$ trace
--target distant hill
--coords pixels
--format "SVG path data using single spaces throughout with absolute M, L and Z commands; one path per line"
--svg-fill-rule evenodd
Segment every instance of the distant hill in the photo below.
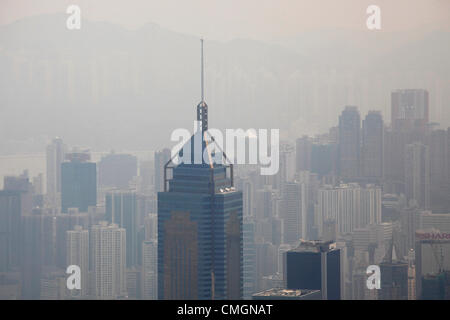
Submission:
M 95 149 L 153 149 L 171 145 L 170 134 L 175 128 L 182 127 L 192 130 L 195 107 L 199 100 L 199 39 L 194 36 L 172 32 L 151 23 L 133 32 L 110 23 L 83 21 L 81 30 L 70 31 L 65 28 L 66 15 L 44 15 L 25 19 L 0 28 L 0 154 L 42 151 L 48 138 L 58 135 L 70 144 L 88 145 Z M 446 125 L 450 124 L 450 116 L 447 111 L 450 103 L 450 33 L 438 32 L 408 39 L 400 35 L 366 34 L 327 30 L 302 35 L 291 39 L 282 39 L 275 45 L 240 38 L 229 42 L 206 41 L 206 99 L 210 109 L 210 126 L 218 128 L 281 128 L 284 138 L 292 139 L 301 134 L 320 132 L 337 123 L 337 116 L 346 104 L 359 105 L 363 118 L 368 109 L 381 109 L 388 122 L 389 92 L 393 89 L 407 87 L 424 87 L 431 91 L 432 118 Z

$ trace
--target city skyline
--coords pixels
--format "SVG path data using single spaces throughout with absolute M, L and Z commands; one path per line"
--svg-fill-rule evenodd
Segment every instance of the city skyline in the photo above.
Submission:
M 290 310 L 275 300 L 450 300 L 450 90 L 450 4 L 441 0 L 381 1 L 377 4 L 355 0 L 314 2 L 285 0 L 242 3 L 195 0 L 191 3 L 140 1 L 83 1 L 3 1 L 0 13 L 0 148 L 0 300 L 173 300 L 154 304 L 167 310 L 167 317 L 268 314 Z

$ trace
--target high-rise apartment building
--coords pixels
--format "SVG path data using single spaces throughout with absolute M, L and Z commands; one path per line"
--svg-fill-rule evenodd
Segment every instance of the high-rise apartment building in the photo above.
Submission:
M 123 189 L 127 189 L 129 186 L 129 184 L 136 175 L 137 177 L 137 159 L 135 156 L 128 154 L 121 154 L 111 153 L 103 157 L 98 164 L 98 180 L 99 187 L 109 187 Z
M 429 120 L 429 96 L 428 91 L 421 89 L 405 89 L 403 90 L 396 90 L 391 93 L 391 118 L 392 126 L 395 131 L 410 131 L 415 129 L 424 130 Z
M 20 254 L 21 286 L 22 299 L 40 299 L 40 282 L 44 263 L 43 256 L 43 244 L 42 240 L 47 230 L 44 229 L 43 224 L 44 220 L 41 214 L 31 214 L 22 217 L 20 232 Z
M 47 194 L 51 201 L 55 200 L 57 195 L 61 192 L 61 165 L 64 160 L 65 146 L 62 139 L 57 137 L 58 138 L 53 139 L 51 144 L 47 146 L 46 153 L 46 172 Z
M 361 132 L 360 115 L 356 106 L 347 106 L 340 116 L 339 119 L 339 173 L 342 178 L 349 180 L 356 178 L 360 175 L 360 153 L 361 149 L 360 140 L 360 130 Z
M 302 238 L 306 238 L 306 233 L 307 225 L 306 221 L 307 215 L 307 203 L 306 188 L 305 184 L 296 182 L 286 183 L 283 189 L 283 210 L 284 238 L 283 240 L 285 244 L 295 244 Z
M 129 268 L 137 264 L 138 249 L 137 242 L 137 231 L 138 225 L 136 193 L 133 191 L 118 191 L 107 192 L 106 197 L 106 220 L 110 223 L 115 223 L 126 230 L 127 262 L 127 267 Z
M 55 245 L 55 259 L 57 268 L 66 269 L 67 267 L 67 239 L 68 231 L 73 230 L 77 226 L 81 226 L 84 230 L 88 230 L 91 224 L 90 217 L 87 213 L 78 213 L 76 209 L 73 210 L 71 209 L 68 214 L 58 214 L 51 217 L 54 222 L 54 227 L 55 233 L 54 237 Z
M 157 248 L 158 248 L 156 240 L 148 240 L 143 242 L 142 249 L 142 270 L 141 275 L 142 279 L 141 284 L 142 293 L 141 295 L 143 300 L 156 300 L 158 296 L 157 293 Z
M 296 142 L 296 171 L 310 171 L 311 169 L 312 164 L 311 159 L 311 152 L 312 144 L 311 140 L 308 136 L 304 136 L 302 137 L 297 139 Z
M 89 231 L 78 225 L 72 230 L 67 231 L 66 240 L 67 238 L 67 267 L 71 265 L 75 265 L 80 267 L 81 277 L 81 289 L 79 290 L 75 289 L 70 291 L 70 294 L 75 297 L 83 298 L 87 296 L 89 292 L 89 285 L 90 285 L 88 281 L 89 277 Z
M 382 208 L 381 200 L 382 196 L 381 188 L 375 185 L 367 185 L 361 189 L 361 202 L 360 213 L 357 217 L 355 225 L 356 228 L 362 228 L 371 225 L 380 224 L 382 220 L 381 212 Z
M 450 206 L 450 166 L 449 168 L 450 160 L 450 140 L 449 131 L 445 130 L 435 130 L 430 133 L 428 142 L 430 157 L 430 205 L 432 210 L 436 212 L 446 212 Z
M 415 143 L 407 145 L 405 151 L 405 193 L 408 201 L 414 201 L 421 209 L 429 209 L 430 205 L 430 166 L 429 147 L 416 141 Z
M 263 189 L 255 190 L 255 217 L 258 219 L 272 218 L 274 214 L 274 210 L 273 206 L 275 194 L 275 190 L 273 189 L 271 185 L 264 185 Z
M 384 149 L 384 166 L 385 190 L 390 193 L 405 193 L 406 181 L 405 173 L 406 153 L 406 145 L 416 142 L 420 142 L 425 143 L 428 127 L 429 116 L 428 93 L 426 90 L 418 89 L 394 90 L 391 95 L 391 126 L 385 130 Z
M 361 166 L 362 176 L 366 178 L 380 180 L 383 176 L 383 150 L 384 128 L 383 119 L 381 113 L 377 111 L 370 111 L 362 123 L 362 143 Z
M 119 227 L 115 224 L 109 224 L 105 221 L 101 221 L 99 225 L 92 226 L 90 238 L 92 269 L 94 275 L 93 290 L 94 296 L 99 299 L 114 299 L 126 295 L 126 233 L 125 229 Z
M 67 275 L 63 270 L 59 269 L 56 269 L 45 272 L 40 280 L 40 300 L 63 300 L 67 299 L 70 291 L 67 288 L 66 280 L 67 282 Z
M 362 187 L 355 183 L 344 184 L 334 187 L 326 185 L 318 189 L 318 200 L 315 212 L 315 220 L 319 231 L 319 235 L 323 235 L 324 226 L 326 222 L 334 221 L 336 225 L 336 231 L 339 236 L 347 233 L 351 233 L 355 228 L 363 228 L 370 224 L 377 224 L 381 223 L 381 189 L 373 185 L 369 185 Z
M 149 161 L 147 160 L 145 161 L 141 161 L 139 164 L 140 190 L 139 188 L 140 193 L 150 196 L 150 195 L 154 195 L 154 173 L 155 175 L 154 169 L 154 165 L 153 161 Z
M 334 143 L 324 143 L 319 142 L 311 144 L 311 172 L 317 174 L 321 177 L 323 176 L 332 175 L 336 174 L 337 145 Z
M 279 165 L 279 169 L 277 173 L 271 176 L 272 183 L 272 187 L 278 190 L 282 190 L 285 183 L 293 180 L 296 171 L 295 156 L 295 151 L 294 147 L 290 144 L 285 142 L 280 144 Z

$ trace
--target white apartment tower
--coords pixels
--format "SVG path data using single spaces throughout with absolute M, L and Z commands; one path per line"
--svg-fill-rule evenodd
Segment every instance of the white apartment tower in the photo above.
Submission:
M 292 245 L 296 244 L 301 238 L 306 238 L 306 216 L 307 204 L 305 183 L 292 182 L 284 184 L 283 213 L 283 218 L 284 224 L 283 228 L 284 236 L 284 243 Z
M 357 228 L 363 228 L 369 225 L 381 223 L 381 190 L 378 186 L 369 185 L 363 188 L 354 182 L 347 184 L 342 184 L 336 187 L 330 186 L 321 187 L 318 192 L 318 198 L 317 205 L 315 209 L 315 224 L 318 226 L 319 236 L 323 236 L 324 224 L 332 222 L 336 223 L 336 231 L 338 235 L 348 234 Z
M 81 290 L 71 290 L 70 293 L 73 297 L 78 297 L 83 298 L 87 296 L 89 291 L 89 284 L 88 280 L 89 276 L 89 231 L 81 227 L 83 226 L 76 225 L 73 230 L 67 231 L 66 239 L 67 247 L 67 260 L 67 266 L 75 265 L 80 267 L 81 277 Z
M 46 192 L 51 203 L 53 205 L 57 203 L 57 196 L 61 191 L 61 164 L 64 160 L 65 146 L 61 138 L 54 138 L 51 144 L 47 146 L 46 153 L 46 183 L 47 187 Z
M 148 240 L 143 242 L 142 249 L 142 270 L 141 274 L 142 278 L 141 284 L 142 292 L 142 299 L 147 300 L 157 300 L 157 240 Z
M 124 228 L 120 228 L 115 224 L 109 224 L 105 221 L 101 221 L 99 225 L 94 225 L 91 230 L 91 251 L 92 265 L 94 276 L 94 288 L 93 292 L 97 299 L 114 299 L 118 297 L 126 295 L 126 232 Z

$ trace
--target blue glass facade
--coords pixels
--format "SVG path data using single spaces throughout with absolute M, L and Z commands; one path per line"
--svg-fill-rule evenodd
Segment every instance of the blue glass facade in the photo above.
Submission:
M 234 190 L 231 186 L 231 182 L 226 173 L 227 168 L 222 165 L 209 166 L 209 164 L 181 164 L 173 169 L 173 177 L 169 182 L 169 191 L 158 193 L 158 299 L 242 299 L 243 268 L 242 213 L 242 193 Z
M 301 289 L 322 290 L 326 287 L 326 300 L 341 300 L 341 286 L 340 249 L 323 250 L 299 251 L 295 249 L 286 252 L 286 283 L 287 289 L 297 290 Z M 325 269 L 326 273 L 324 278 Z
M 97 194 L 97 185 L 96 164 L 89 162 L 72 161 L 68 162 L 61 163 L 61 211 L 66 214 L 69 208 L 77 208 L 81 212 L 87 212 L 89 206 L 96 206 Z

